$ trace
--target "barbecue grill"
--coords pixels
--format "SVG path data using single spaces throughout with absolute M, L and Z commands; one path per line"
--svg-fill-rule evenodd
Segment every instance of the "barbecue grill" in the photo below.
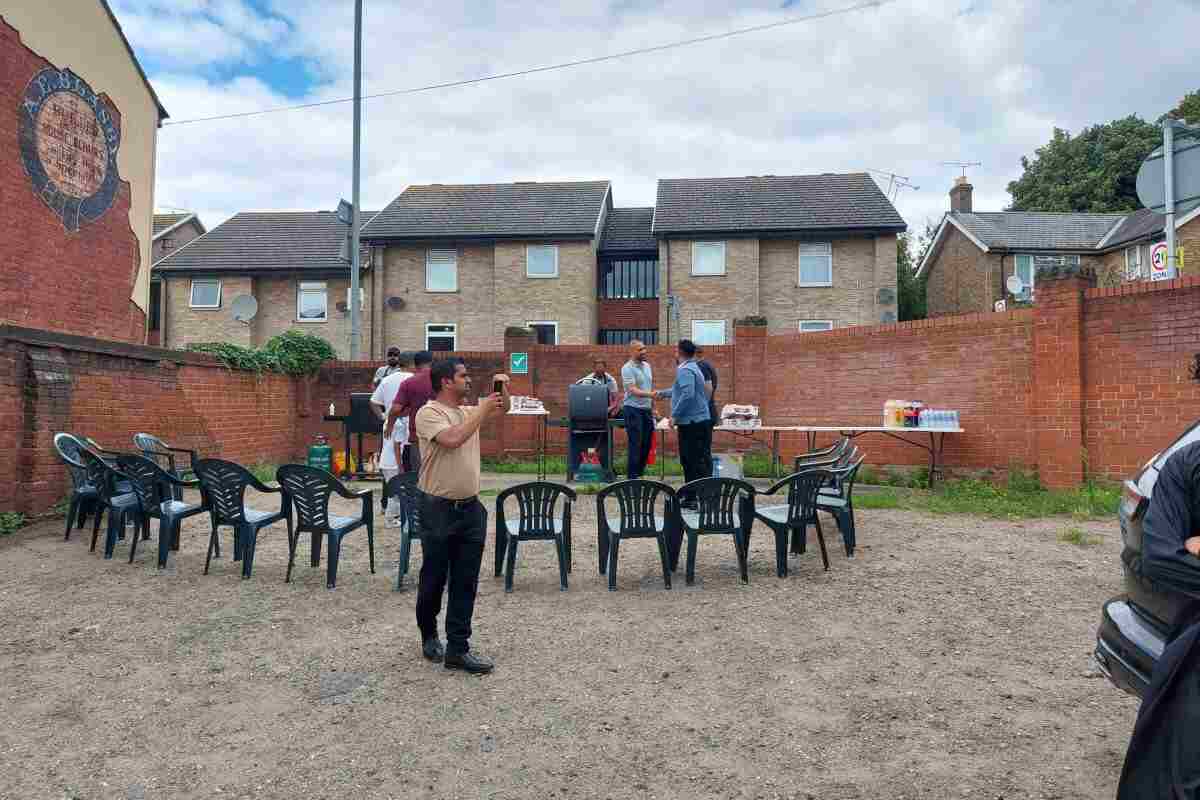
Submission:
M 607 384 L 596 381 L 573 384 L 568 389 L 568 424 L 569 438 L 567 480 L 572 480 L 578 467 L 581 455 L 589 448 L 597 448 L 607 481 L 615 478 L 611 464 L 611 429 L 608 418 L 609 397 Z

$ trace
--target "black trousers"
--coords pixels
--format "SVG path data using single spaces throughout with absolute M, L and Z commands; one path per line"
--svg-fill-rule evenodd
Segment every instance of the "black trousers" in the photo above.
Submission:
M 471 625 L 486 534 L 487 511 L 477 498 L 461 501 L 453 501 L 428 495 L 421 495 L 421 524 L 422 562 L 416 606 L 416 619 L 423 640 L 438 637 L 437 617 L 441 609 L 443 592 L 449 582 L 449 594 L 446 616 L 446 653 L 455 655 L 468 652 Z
M 713 476 L 713 468 L 712 464 L 713 460 L 712 450 L 713 438 L 713 432 L 715 424 L 710 418 L 709 422 L 705 423 L 706 427 L 704 445 L 703 458 L 703 462 L 705 466 L 705 477 Z
M 641 478 L 644 473 L 655 433 L 653 417 L 650 410 L 624 405 L 623 413 L 628 441 L 627 448 L 627 479 Z
M 677 425 L 679 456 L 684 471 L 685 483 L 711 476 L 712 472 L 711 458 L 705 463 L 711 444 L 712 428 L 708 421 Z
M 420 465 L 420 455 L 419 446 L 416 437 L 412 436 L 409 444 L 403 448 L 403 452 L 402 456 L 403 460 L 402 467 L 404 472 L 414 472 L 419 471 Z

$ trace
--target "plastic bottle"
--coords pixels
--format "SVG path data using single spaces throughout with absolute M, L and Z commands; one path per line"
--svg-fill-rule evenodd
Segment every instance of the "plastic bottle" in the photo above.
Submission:
M 332 401 L 329 406 L 329 416 L 335 416 L 336 414 L 335 404 Z

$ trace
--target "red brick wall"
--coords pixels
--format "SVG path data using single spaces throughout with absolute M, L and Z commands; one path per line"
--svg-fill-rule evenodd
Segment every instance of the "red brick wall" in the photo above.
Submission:
M 650 330 L 657 329 L 659 324 L 659 301 L 655 299 L 628 299 L 624 300 L 598 300 L 598 328 L 603 329 L 619 329 Z
M 1083 418 L 1089 468 L 1096 474 L 1113 479 L 1125 478 L 1200 417 L 1200 382 L 1191 379 L 1188 368 L 1200 348 L 1200 277 L 1173 281 L 1133 283 L 1086 291 L 1083 319 L 1083 364 L 1086 377 Z
M 145 315 L 130 299 L 140 262 L 139 242 L 129 224 L 130 186 L 122 180 L 109 210 L 97 221 L 83 224 L 77 232 L 67 232 L 61 219 L 38 197 L 22 163 L 18 135 L 23 94 L 30 79 L 44 68 L 55 66 L 22 45 L 17 31 L 0 19 L 0 196 L 3 200 L 3 222 L 0 226 L 0 322 L 134 343 L 144 342 Z M 109 101 L 109 111 L 119 123 L 121 111 Z

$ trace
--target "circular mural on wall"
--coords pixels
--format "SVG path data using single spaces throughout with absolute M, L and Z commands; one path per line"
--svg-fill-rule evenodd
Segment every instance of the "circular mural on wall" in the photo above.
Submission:
M 120 130 L 107 105 L 84 80 L 69 70 L 47 68 L 36 74 L 29 82 L 23 95 L 19 137 L 22 160 L 36 193 L 59 217 L 68 231 L 78 231 L 81 225 L 99 219 L 112 205 L 120 179 L 117 166 L 117 155 L 120 143 Z

